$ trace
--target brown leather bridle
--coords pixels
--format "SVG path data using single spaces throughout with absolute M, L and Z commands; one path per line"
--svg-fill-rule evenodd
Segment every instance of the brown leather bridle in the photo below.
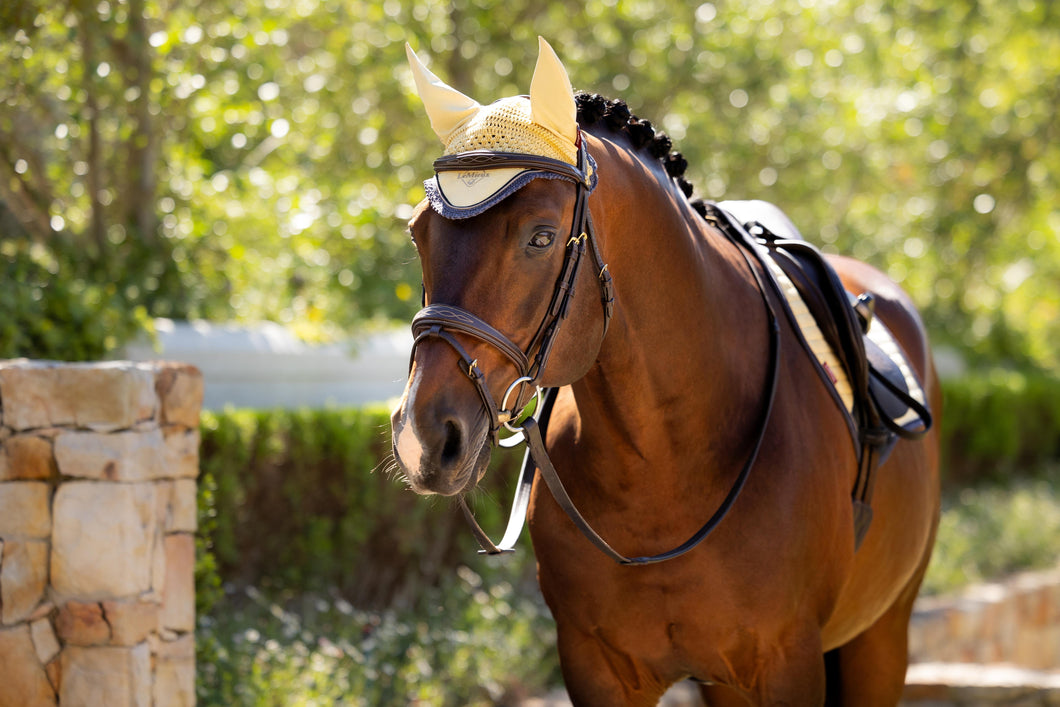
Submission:
M 576 188 L 576 203 L 563 266 L 548 309 L 527 349 L 521 349 L 500 331 L 472 313 L 454 305 L 438 304 L 425 306 L 414 318 L 411 326 L 415 337 L 410 359 L 410 370 L 417 346 L 429 337 L 443 340 L 458 353 L 460 370 L 473 382 L 489 418 L 491 442 L 496 443 L 502 425 L 523 436 L 528 446 L 506 530 L 500 543 L 494 544 L 477 522 L 461 495 L 459 504 L 484 554 L 512 553 L 525 521 L 534 477 L 538 468 L 552 496 L 582 534 L 605 555 L 622 565 L 652 565 L 681 556 L 700 544 L 724 519 L 741 492 L 760 451 L 770 419 L 777 387 L 780 359 L 780 328 L 767 292 L 767 283 L 779 298 L 783 298 L 774 279 L 761 275 L 768 272 L 759 243 L 737 222 L 712 204 L 708 218 L 738 248 L 755 280 L 766 310 L 770 345 L 770 363 L 765 392 L 766 397 L 754 446 L 724 500 L 701 528 L 681 544 L 668 551 L 649 556 L 626 557 L 610 546 L 589 524 L 568 495 L 548 455 L 536 417 L 517 413 L 524 386 L 535 386 L 547 364 L 559 328 L 569 311 L 581 262 L 587 246 L 592 253 L 597 268 L 604 311 L 604 336 L 614 312 L 614 285 L 593 234 L 592 223 L 587 204 L 590 183 L 587 170 L 588 158 L 583 141 L 579 141 L 578 167 L 553 159 L 528 155 L 479 151 L 440 158 L 434 165 L 436 171 L 520 167 L 552 173 L 574 181 Z M 519 376 L 509 385 L 499 407 L 494 400 L 481 370 L 453 333 L 468 335 L 499 350 L 515 367 Z M 539 416 L 543 407 L 550 407 L 553 399 L 539 401 L 535 414 Z M 519 390 L 511 410 L 506 407 L 514 390 Z M 509 424 L 516 418 L 520 419 L 520 428 Z M 759 268 L 754 267 L 751 260 L 758 260 Z
M 516 417 L 522 394 L 526 387 L 534 387 L 544 372 L 561 325 L 569 313 L 583 256 L 587 248 L 591 251 L 598 274 L 604 313 L 605 336 L 614 310 L 614 288 L 611 276 L 592 233 L 592 224 L 587 202 L 590 183 L 585 146 L 580 144 L 578 154 L 578 166 L 545 157 L 520 154 L 477 151 L 442 157 L 434 162 L 435 172 L 458 170 L 479 170 L 516 167 L 554 174 L 574 182 L 577 191 L 570 235 L 566 247 L 563 266 L 554 288 L 549 307 L 534 336 L 526 348 L 522 349 L 494 327 L 472 313 L 456 305 L 432 304 L 424 307 L 412 320 L 412 330 L 415 337 L 409 364 L 419 344 L 429 338 L 441 339 L 457 352 L 461 369 L 474 385 L 490 420 L 490 438 L 496 444 L 499 430 Z M 488 344 L 501 353 L 514 365 L 518 377 L 509 385 L 499 407 L 490 392 L 484 374 L 453 333 L 466 335 Z M 509 399 L 516 389 L 515 404 L 508 410 Z

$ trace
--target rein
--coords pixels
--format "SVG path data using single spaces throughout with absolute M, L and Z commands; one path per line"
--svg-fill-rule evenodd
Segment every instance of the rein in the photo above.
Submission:
M 708 537 L 726 517 L 742 490 L 759 454 L 771 417 L 777 386 L 780 363 L 780 328 L 774 308 L 766 292 L 766 286 L 761 274 L 767 267 L 754 241 L 741 224 L 729 219 L 720 209 L 716 209 L 717 216 L 708 218 L 737 247 L 753 275 L 767 313 L 770 344 L 770 363 L 766 387 L 767 399 L 759 423 L 755 444 L 724 500 L 703 526 L 685 541 L 672 549 L 655 555 L 628 557 L 618 552 L 599 535 L 579 511 L 567 492 L 546 451 L 538 421 L 533 415 L 526 420 L 521 428 L 527 443 L 527 458 L 524 462 L 506 531 L 500 545 L 494 545 L 475 520 L 461 498 L 461 507 L 484 554 L 498 554 L 512 551 L 524 523 L 536 464 L 546 484 L 556 501 L 583 535 L 607 556 L 619 564 L 630 566 L 654 564 L 677 558 L 693 549 Z M 554 399 L 555 389 L 549 389 L 542 416 L 546 421 Z M 761 269 L 756 269 L 750 260 L 753 255 Z
M 771 416 L 777 385 L 780 362 L 779 324 L 761 274 L 767 267 L 753 239 L 741 225 L 727 218 L 719 208 L 708 218 L 739 250 L 755 280 L 768 316 L 770 355 L 766 398 L 753 448 L 722 503 L 701 528 L 681 544 L 668 551 L 648 556 L 626 557 L 610 546 L 591 526 L 571 500 L 546 451 L 537 416 L 547 420 L 554 399 L 555 389 L 549 389 L 533 415 L 526 418 L 519 427 L 512 426 L 524 386 L 536 384 L 547 364 L 559 327 L 568 314 L 581 261 L 588 244 L 597 268 L 605 320 L 605 336 L 614 310 L 614 286 L 594 237 L 588 206 L 587 156 L 583 141 L 579 146 L 578 167 L 545 157 L 479 151 L 436 159 L 435 171 L 519 167 L 552 173 L 575 181 L 577 191 L 571 234 L 567 244 L 563 267 L 554 289 L 550 305 L 530 344 L 524 351 L 487 322 L 458 306 L 441 304 L 425 306 L 412 320 L 414 342 L 410 358 L 410 369 L 417 345 L 429 338 L 440 338 L 457 352 L 461 370 L 474 384 L 490 421 L 490 440 L 497 445 L 499 429 L 503 426 L 514 432 L 521 432 L 528 446 L 505 534 L 499 544 L 494 544 L 472 515 L 462 495 L 458 503 L 485 555 L 512 552 L 524 525 L 536 469 L 540 472 L 553 497 L 583 535 L 608 557 L 623 565 L 644 565 L 658 563 L 681 556 L 700 544 L 725 518 L 741 492 L 760 451 Z M 507 389 L 500 406 L 496 405 L 479 365 L 454 336 L 453 332 L 473 337 L 500 351 L 514 366 L 518 375 Z M 511 409 L 507 408 L 510 396 L 518 387 L 520 391 Z M 752 255 L 761 268 L 756 270 Z

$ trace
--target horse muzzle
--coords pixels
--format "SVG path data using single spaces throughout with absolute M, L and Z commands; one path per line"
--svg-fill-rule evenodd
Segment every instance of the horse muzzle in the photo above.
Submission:
M 401 402 L 391 415 L 391 421 L 394 457 L 411 489 L 420 494 L 456 495 L 472 489 L 484 474 L 490 458 L 490 425 L 478 398 L 471 390 L 438 388 L 432 389 L 415 374 L 410 379 Z

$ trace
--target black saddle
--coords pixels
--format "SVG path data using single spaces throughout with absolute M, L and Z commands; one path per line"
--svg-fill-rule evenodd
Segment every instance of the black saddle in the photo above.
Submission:
M 845 369 L 852 388 L 854 400 L 852 413 L 842 404 L 859 458 L 859 472 L 852 495 L 855 514 L 855 546 L 859 547 L 872 518 L 871 498 L 876 468 L 886 459 L 898 438 L 917 439 L 923 436 L 933 423 L 927 405 L 913 396 L 906 374 L 912 370 L 901 351 L 895 347 L 893 359 L 868 333 L 874 317 L 874 299 L 871 293 L 851 293 L 846 291 L 833 267 L 814 246 L 806 241 L 790 219 L 775 205 L 762 201 L 725 201 L 708 208 L 708 215 L 719 225 L 740 230 L 751 239 L 750 247 L 764 248 L 797 289 L 818 327 Z M 823 379 L 839 401 L 831 378 L 814 356 L 800 331 L 799 336 Z M 795 329 L 799 331 L 795 316 L 785 300 L 785 310 Z M 922 389 L 918 380 L 915 387 Z

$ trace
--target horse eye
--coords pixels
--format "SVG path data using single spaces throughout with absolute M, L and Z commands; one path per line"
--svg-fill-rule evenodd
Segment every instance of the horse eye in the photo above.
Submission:
M 545 230 L 541 230 L 534 234 L 529 243 L 531 247 L 542 249 L 551 245 L 555 237 L 553 232 Z

